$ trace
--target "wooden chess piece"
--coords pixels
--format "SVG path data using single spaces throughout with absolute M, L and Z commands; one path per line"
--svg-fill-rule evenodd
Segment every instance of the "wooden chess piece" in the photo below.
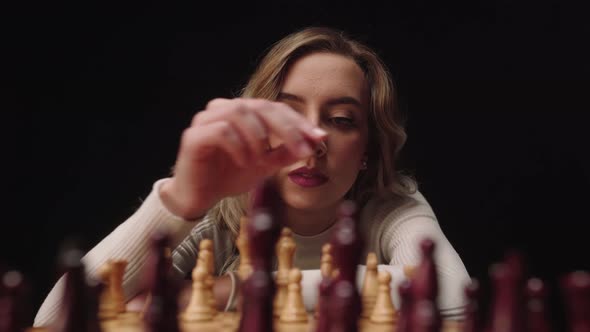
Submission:
M 126 310 L 124 292 L 122 286 L 125 269 L 127 265 L 127 262 L 123 260 L 109 260 L 99 269 L 98 274 L 104 286 L 103 288 L 102 294 L 100 294 L 99 309 L 99 316 L 102 320 L 115 318 Z
M 215 314 L 210 305 L 208 290 L 208 286 L 206 284 L 206 279 L 208 275 L 208 271 L 201 265 L 197 265 L 193 270 L 192 275 L 192 288 L 190 302 L 185 311 L 182 315 L 182 319 L 186 322 L 198 322 L 211 321 Z
M 213 244 L 212 240 L 208 239 L 202 239 L 199 244 L 199 251 L 198 256 L 197 265 L 201 265 L 203 269 L 207 272 L 205 279 L 205 291 L 207 294 L 207 298 L 212 311 L 216 315 L 217 309 L 213 289 L 215 282 L 214 273 L 215 271 L 213 249 Z
M 301 290 L 301 284 L 302 274 L 300 270 L 295 268 L 289 272 L 288 279 L 288 292 L 286 300 L 280 316 L 280 321 L 284 323 L 298 323 L 307 322 L 308 319 L 306 310 L 304 306 Z
M 378 264 L 377 257 L 375 253 L 372 252 L 367 255 L 365 272 L 362 290 L 361 293 L 362 304 L 362 308 L 361 317 L 365 318 L 369 318 L 371 315 L 376 302 L 380 286 L 378 280 Z
M 252 272 L 253 269 L 250 254 L 247 232 L 248 217 L 244 216 L 240 220 L 240 230 L 235 242 L 237 248 L 239 252 L 239 265 L 237 271 L 239 278 L 243 281 L 247 279 Z
M 334 269 L 333 264 L 333 258 L 331 253 L 332 247 L 330 243 L 325 243 L 322 248 L 320 271 L 322 279 L 318 287 L 318 299 L 314 315 L 316 319 L 316 332 L 328 332 L 330 327 L 329 310 L 329 300 L 334 279 L 333 276 Z
M 397 317 L 397 313 L 392 303 L 390 283 L 391 281 L 391 274 L 387 271 L 380 271 L 378 277 L 378 293 L 371 316 L 370 317 L 371 322 L 379 324 L 391 324 L 395 323 Z
M 523 313 L 524 307 L 523 295 L 524 295 L 523 269 L 520 256 L 510 254 L 504 262 L 492 265 L 490 272 L 494 290 L 493 301 L 490 320 L 490 332 L 513 332 L 525 330 L 524 317 Z
M 293 263 L 296 246 L 295 240 L 293 238 L 292 231 L 286 227 L 282 229 L 281 234 L 276 246 L 276 251 L 278 263 L 278 267 L 276 277 L 277 292 L 274 299 L 273 310 L 275 317 L 281 316 L 281 313 L 287 298 L 289 281 L 289 275 L 290 271 L 293 267 Z

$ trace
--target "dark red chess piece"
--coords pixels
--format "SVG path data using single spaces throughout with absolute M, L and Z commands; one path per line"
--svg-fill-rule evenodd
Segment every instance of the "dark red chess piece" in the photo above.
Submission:
M 561 286 L 565 300 L 567 318 L 570 331 L 579 332 L 590 332 L 590 273 L 583 271 L 576 271 L 566 275 L 561 281 Z
M 465 287 L 465 296 L 467 303 L 465 313 L 466 318 L 464 322 L 462 332 L 482 332 L 482 322 L 480 312 L 480 288 L 479 283 L 477 279 L 472 279 L 470 283 Z
M 546 308 L 547 290 L 542 280 L 536 278 L 532 278 L 528 280 L 526 287 L 526 306 L 527 328 L 528 332 L 550 332 L 551 328 L 550 327 L 549 312 Z
M 323 277 L 319 285 L 318 317 L 316 324 L 316 332 L 326 332 L 330 331 L 329 305 L 329 302 L 333 287 L 334 281 L 332 277 L 326 276 L 328 277 Z
M 361 301 L 357 286 L 356 277 L 358 264 L 361 258 L 363 246 L 363 242 L 358 230 L 357 217 L 358 210 L 356 204 L 351 201 L 344 201 L 340 206 L 338 220 L 335 226 L 331 242 L 335 266 L 338 271 L 338 274 L 331 287 L 329 306 L 330 332 L 351 332 L 358 331 L 358 322 L 361 312 Z
M 65 272 L 65 280 L 64 299 L 60 314 L 49 328 L 50 332 L 70 332 L 89 331 L 93 332 L 100 331 L 97 315 L 97 305 L 98 301 L 96 293 L 92 292 L 86 282 L 84 267 L 81 261 L 84 253 L 80 250 L 76 248 L 71 248 L 64 251 L 60 257 L 61 265 Z
M 249 278 L 242 285 L 242 313 L 239 328 L 240 332 L 268 332 L 273 330 L 273 301 L 276 288 L 271 273 L 272 265 L 275 251 L 274 249 L 283 225 L 284 206 L 275 184 L 272 180 L 265 180 L 253 191 L 247 232 L 253 271 Z
M 172 275 L 171 264 L 171 260 L 167 252 L 169 245 L 169 236 L 163 232 L 157 232 L 152 236 L 150 252 L 146 266 L 145 278 L 146 288 L 150 291 L 151 299 L 144 315 L 144 319 L 146 324 L 146 330 L 150 332 L 179 332 L 178 319 L 178 296 L 180 289 L 178 282 Z
M 411 316 L 411 332 L 439 332 L 442 322 L 437 303 L 438 289 L 438 282 L 436 269 L 433 256 L 435 248 L 434 242 L 429 239 L 424 239 L 420 244 L 422 255 L 422 259 L 416 270 L 414 277 L 413 277 L 411 290 L 413 301 Z
M 516 324 L 518 312 L 518 307 L 517 294 L 521 291 L 514 279 L 514 275 L 509 271 L 507 264 L 499 263 L 493 265 L 490 270 L 490 274 L 493 284 L 494 292 L 492 308 L 490 316 L 490 323 L 489 332 L 498 332 L 502 331 L 509 332 L 517 332 L 524 331 L 518 329 Z
M 0 274 L 0 332 L 20 332 L 25 330 L 26 324 L 24 315 L 27 311 L 28 288 L 26 287 L 23 275 L 17 271 L 7 271 Z
M 412 302 L 411 281 L 409 280 L 404 280 L 399 286 L 398 291 L 400 296 L 401 304 L 398 318 L 397 323 L 397 327 L 396 332 L 411 332 L 411 316 L 413 304 Z

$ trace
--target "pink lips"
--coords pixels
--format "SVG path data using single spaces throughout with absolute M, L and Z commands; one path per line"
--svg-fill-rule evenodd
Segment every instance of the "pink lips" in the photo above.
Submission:
M 328 177 L 316 169 L 314 168 L 310 169 L 306 167 L 301 167 L 289 173 L 288 176 L 291 181 L 303 187 L 315 187 L 323 184 L 328 181 Z

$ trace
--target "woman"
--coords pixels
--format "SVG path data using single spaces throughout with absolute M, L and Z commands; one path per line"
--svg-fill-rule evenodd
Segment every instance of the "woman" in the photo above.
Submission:
M 442 232 L 432 210 L 411 179 L 397 172 L 395 162 L 406 138 L 396 107 L 395 90 L 387 69 L 374 52 L 338 31 L 324 28 L 308 28 L 288 36 L 273 46 L 252 76 L 242 93 L 242 98 L 213 100 L 195 116 L 191 126 L 183 132 L 173 177 L 156 181 L 153 190 L 138 211 L 83 257 L 89 276 L 96 277 L 98 268 L 110 258 L 122 258 L 129 262 L 123 284 L 128 300 L 141 292 L 139 281 L 147 252 L 148 239 L 154 230 L 165 227 L 172 235 L 174 267 L 181 276 L 188 275 L 194 265 L 199 241 L 203 238 L 213 239 L 216 271 L 220 276 L 216 285 L 216 301 L 224 309 L 232 285 L 226 273 L 236 268 L 237 257 L 234 243 L 247 194 L 263 177 L 272 176 L 286 205 L 286 226 L 292 228 L 298 247 L 294 265 L 302 269 L 318 269 L 322 245 L 327 242 L 336 217 L 336 208 L 343 199 L 354 199 L 362 208 L 360 224 L 369 251 L 376 252 L 380 264 L 395 266 L 416 265 L 420 259 L 418 244 L 421 239 L 430 236 L 437 244 L 436 258 L 441 286 L 440 305 L 443 314 L 454 314 L 462 305 L 462 288 L 469 279 L 463 263 Z M 48 324 L 55 316 L 59 307 L 63 284 L 62 277 L 47 298 L 35 318 L 35 326 Z M 317 287 L 308 281 L 303 288 Z

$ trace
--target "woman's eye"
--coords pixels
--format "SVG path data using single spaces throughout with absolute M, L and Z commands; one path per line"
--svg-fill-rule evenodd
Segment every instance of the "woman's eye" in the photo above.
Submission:
M 330 117 L 330 122 L 338 126 L 353 127 L 354 125 L 354 120 L 350 118 L 346 117 L 332 117 L 331 119 Z

